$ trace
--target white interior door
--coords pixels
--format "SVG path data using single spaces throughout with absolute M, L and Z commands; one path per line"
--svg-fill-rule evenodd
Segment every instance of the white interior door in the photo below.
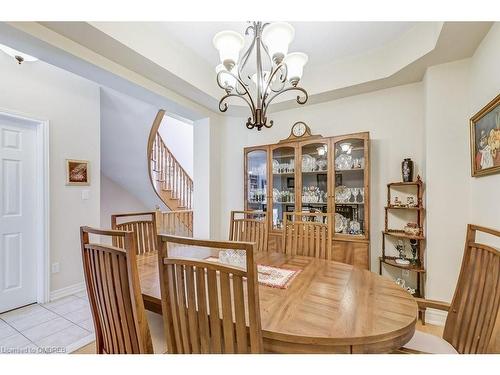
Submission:
M 37 248 L 40 244 L 36 237 L 35 219 L 37 213 L 36 190 L 36 131 L 35 126 L 13 117 L 8 117 L 0 114 L 0 313 L 5 311 L 36 302 L 37 298 Z

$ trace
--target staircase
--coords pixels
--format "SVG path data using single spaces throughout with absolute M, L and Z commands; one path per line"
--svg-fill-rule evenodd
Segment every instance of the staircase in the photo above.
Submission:
M 163 202 L 171 211 L 191 213 L 191 219 L 187 219 L 188 215 L 179 215 L 185 226 L 192 232 L 192 216 L 193 192 L 193 181 L 165 144 L 158 131 L 160 125 L 165 114 L 165 110 L 160 110 L 157 115 L 151 129 L 148 144 L 148 149 L 149 171 L 151 182 L 156 193 Z

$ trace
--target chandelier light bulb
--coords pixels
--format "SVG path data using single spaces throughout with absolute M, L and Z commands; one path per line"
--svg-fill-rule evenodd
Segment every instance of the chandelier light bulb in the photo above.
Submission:
M 236 64 L 239 58 L 239 54 L 244 45 L 244 38 L 239 33 L 232 31 L 223 31 L 216 34 L 213 39 L 213 43 L 215 47 L 219 52 L 220 59 L 221 63 L 225 66 L 228 71 L 231 71 Z
M 304 53 L 298 52 L 288 54 L 285 58 L 284 61 L 287 67 L 287 77 L 289 81 L 292 85 L 296 86 L 302 77 L 303 73 L 303 69 L 308 60 L 308 56 Z
M 223 84 L 224 88 L 227 90 L 232 91 L 236 86 L 237 81 L 235 77 L 230 74 L 221 74 L 221 76 L 220 80 Z M 228 71 L 224 65 L 223 64 L 219 64 L 215 69 L 215 70 L 217 74 L 222 71 L 226 72 Z M 237 69 L 233 69 L 232 73 L 233 71 Z
M 38 60 L 39 59 L 35 57 L 19 51 L 5 45 L 1 44 L 0 45 L 0 50 L 1 50 L 10 56 L 14 57 L 18 62 L 20 64 L 23 62 L 33 62 Z
M 265 27 L 262 33 L 262 40 L 268 49 L 269 53 L 273 60 L 274 64 L 279 64 L 288 53 L 288 47 L 294 38 L 295 32 L 293 27 L 289 23 L 283 22 L 275 22 L 270 24 Z

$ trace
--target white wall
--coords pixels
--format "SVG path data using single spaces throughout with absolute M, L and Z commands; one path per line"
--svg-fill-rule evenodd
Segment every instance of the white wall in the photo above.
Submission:
M 166 114 L 159 129 L 159 132 L 163 140 L 174 156 L 191 178 L 193 177 L 193 148 L 194 144 L 193 137 L 193 124 L 173 117 Z
M 99 89 L 96 84 L 43 62 L 25 63 L 19 66 L 10 56 L 0 53 L 0 70 L 2 79 L 0 93 L 0 108 L 17 112 L 36 118 L 49 121 L 50 141 L 50 263 L 59 262 L 61 272 L 51 275 L 50 290 L 54 291 L 83 282 L 79 233 L 79 226 L 84 225 L 98 226 L 100 222 L 100 150 Z M 90 177 L 91 185 L 87 187 L 65 186 L 65 159 L 81 159 L 90 161 Z M 81 200 L 82 190 L 89 190 L 89 200 Z
M 470 99 L 469 112 L 470 118 L 491 100 L 500 93 L 500 23 L 496 22 L 492 27 L 487 35 L 484 39 L 471 60 L 470 73 L 470 88 L 469 93 Z M 482 177 L 471 178 L 471 218 L 472 222 L 478 224 L 500 229 L 500 201 L 498 198 L 498 194 L 500 187 L 500 174 L 496 174 Z
M 425 78 L 426 138 L 426 229 L 427 234 L 426 251 L 427 275 L 427 298 L 447 301 L 451 301 L 457 280 L 462 257 L 465 236 L 466 224 L 471 221 L 470 208 L 470 179 L 468 131 L 468 94 L 467 80 L 469 68 L 469 59 L 428 68 Z
M 112 214 L 132 212 L 145 212 L 151 210 L 151 208 L 146 207 L 143 202 L 133 195 L 128 191 L 105 175 L 101 172 L 101 193 L 100 198 L 101 202 L 100 209 L 100 223 L 101 228 L 111 228 L 111 216 Z
M 417 83 L 341 99 L 333 101 L 270 114 L 269 118 L 274 120 L 274 126 L 270 129 L 265 129 L 259 132 L 247 130 L 243 119 L 233 118 L 226 122 L 222 137 L 221 219 L 221 236 L 227 236 L 230 210 L 243 208 L 243 147 L 277 142 L 289 136 L 292 124 L 299 120 L 307 123 L 314 134 L 330 136 L 369 131 L 371 139 L 371 253 L 371 268 L 375 271 L 378 267 L 378 257 L 381 251 L 381 232 L 384 226 L 384 206 L 386 202 L 386 182 L 401 180 L 401 161 L 406 157 L 411 157 L 416 165 L 415 177 L 421 170 L 423 159 L 423 132 L 424 126 L 422 84 Z
M 497 198 L 500 185 L 500 174 L 471 178 L 470 157 L 469 119 L 500 92 L 500 49 L 500 24 L 495 23 L 472 57 L 464 60 L 432 67 L 428 69 L 424 81 L 426 138 L 425 151 L 427 186 L 427 270 L 427 298 L 451 301 L 457 281 L 463 255 L 466 226 L 469 223 L 500 229 L 500 202 Z M 438 311 L 431 311 L 428 315 L 431 322 L 445 321 Z
M 193 203 L 194 211 L 193 226 L 194 237 L 209 238 L 211 231 L 211 209 L 210 204 L 211 200 L 210 171 L 211 166 L 210 163 L 210 126 L 211 128 L 210 120 L 208 119 L 199 120 L 194 123 L 194 147 L 197 156 L 194 160 L 194 180 Z
M 164 205 L 156 194 L 150 180 L 148 166 L 147 146 L 150 130 L 159 109 L 155 106 L 111 89 L 101 88 L 101 166 L 103 173 L 119 185 L 143 202 L 144 206 L 154 209 L 157 204 L 164 210 Z

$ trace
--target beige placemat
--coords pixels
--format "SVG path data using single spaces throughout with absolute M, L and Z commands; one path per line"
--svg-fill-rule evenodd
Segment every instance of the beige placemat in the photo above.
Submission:
M 259 284 L 271 287 L 282 289 L 286 289 L 290 285 L 293 280 L 301 271 L 297 269 L 291 269 L 280 267 L 261 264 L 257 264 L 258 278 Z M 218 263 L 219 259 L 215 257 L 208 257 L 204 260 Z

